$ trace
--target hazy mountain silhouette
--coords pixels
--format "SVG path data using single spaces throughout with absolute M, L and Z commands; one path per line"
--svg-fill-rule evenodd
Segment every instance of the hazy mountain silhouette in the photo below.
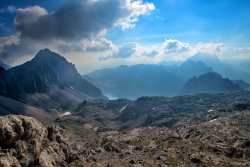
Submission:
M 230 93 L 237 92 L 243 90 L 237 84 L 233 84 L 233 82 L 227 78 L 228 79 L 224 79 L 217 73 L 209 72 L 209 73 L 202 75 L 198 78 L 194 77 L 190 79 L 185 83 L 181 89 L 178 94 L 181 95 L 192 95 L 202 93 L 211 93 L 215 94 L 220 93 Z
M 211 55 L 208 53 L 204 53 L 198 52 L 198 53 L 188 59 L 189 60 L 196 61 L 194 62 L 201 61 L 207 65 L 208 67 L 212 67 L 213 70 L 218 73 L 224 78 L 228 78 L 232 80 L 238 80 L 242 79 L 244 81 L 248 83 L 250 83 L 250 74 L 244 71 L 240 71 L 233 69 L 232 65 L 221 63 L 217 56 L 213 55 Z
M 105 77 L 93 78 L 87 75 L 85 75 L 82 77 L 101 89 L 105 93 L 109 93 L 114 94 L 119 97 L 135 99 L 142 96 L 172 96 L 181 88 L 185 81 L 176 76 L 171 74 L 160 67 L 151 65 L 146 65 L 140 64 L 142 65 L 135 65 L 130 67 L 123 65 L 117 68 L 111 73 Z
M 4 63 L 0 60 L 0 66 L 7 70 L 8 69 L 13 68 L 9 65 Z
M 90 83 L 82 78 L 78 72 L 73 64 L 68 62 L 65 58 L 47 49 L 40 51 L 32 60 L 25 63 L 19 66 L 14 67 L 6 71 L 1 71 L 0 79 L 1 83 L 1 94 L 10 97 L 14 97 L 19 100 L 34 105 L 42 107 L 54 107 L 64 102 L 71 101 L 75 101 L 79 102 L 87 98 L 105 98 L 100 90 Z
M 233 69 L 240 71 L 244 71 L 250 73 L 250 63 L 243 63 L 236 65 L 232 66 Z
M 185 80 L 189 80 L 187 79 L 191 78 L 195 76 L 198 77 L 203 74 L 210 72 L 214 72 L 212 68 L 211 67 L 207 67 L 203 62 L 199 61 L 195 62 L 191 60 L 188 60 L 179 66 L 162 66 L 165 70 Z
M 177 66 L 181 65 L 184 61 L 180 60 L 182 61 L 164 61 L 164 60 L 160 62 L 156 65 L 168 66 L 172 66 L 177 65 Z
M 235 84 L 237 84 L 242 88 L 246 90 L 250 90 L 250 84 L 247 83 L 241 80 L 233 80 L 232 82 Z
M 92 72 L 87 74 L 89 76 L 93 78 L 97 78 L 104 77 L 108 75 L 109 75 L 116 70 L 117 70 L 118 67 L 114 67 L 116 68 L 107 68 L 99 70 L 96 70 Z

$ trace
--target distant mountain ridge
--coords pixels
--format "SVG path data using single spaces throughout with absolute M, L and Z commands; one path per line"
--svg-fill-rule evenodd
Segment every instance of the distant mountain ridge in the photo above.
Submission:
M 98 87 L 105 93 L 115 94 L 117 96 L 121 98 L 125 98 L 136 99 L 142 96 L 173 96 L 182 86 L 185 82 L 184 80 L 176 76 L 171 74 L 160 67 L 151 65 L 146 65 L 140 64 L 142 65 L 136 65 L 128 67 L 123 65 L 118 67 L 119 68 L 112 69 L 112 72 L 110 74 L 103 77 L 99 76 L 98 78 L 94 78 L 84 74 L 83 78 L 84 78 L 93 84 Z
M 239 86 L 245 90 L 250 90 L 250 84 L 247 83 L 242 80 L 233 80 L 232 82 L 235 84 L 239 85 Z
M 45 99 L 47 102 L 52 101 L 57 105 L 62 102 L 66 102 L 61 98 L 64 96 L 65 100 L 75 100 L 79 102 L 85 99 L 90 98 L 106 98 L 102 94 L 101 90 L 97 88 L 87 81 L 83 79 L 76 69 L 73 64 L 68 62 L 65 58 L 47 49 L 45 49 L 38 52 L 36 56 L 31 60 L 19 66 L 14 67 L 6 71 L 2 71 L 0 77 L 1 85 L 0 94 L 10 97 L 14 97 L 19 100 L 39 106 L 39 103 Z
M 202 75 L 198 78 L 194 77 L 190 79 L 185 83 L 181 89 L 178 94 L 181 95 L 191 95 L 203 93 L 209 93 L 213 94 L 224 93 L 232 93 L 244 90 L 240 86 L 236 84 L 235 84 L 227 78 L 228 79 L 223 79 L 218 73 L 210 72 L 203 75 Z
M 212 67 L 213 70 L 218 73 L 224 78 L 228 78 L 231 80 L 242 80 L 248 83 L 250 83 L 250 73 L 247 72 L 242 69 L 246 69 L 247 67 L 242 68 L 236 67 L 232 65 L 221 63 L 217 56 L 213 55 L 211 55 L 208 53 L 204 53 L 198 52 L 198 53 L 188 59 L 194 61 L 194 62 L 201 61 L 207 65 L 208 67 Z M 250 68 L 249 66 L 248 68 Z
M 212 68 L 213 67 L 208 67 L 201 61 L 199 61 L 195 62 L 191 60 L 187 60 L 179 66 L 162 66 L 162 68 L 171 73 L 187 81 L 190 77 L 191 78 L 195 76 L 198 77 L 203 74 L 210 72 L 214 72 Z

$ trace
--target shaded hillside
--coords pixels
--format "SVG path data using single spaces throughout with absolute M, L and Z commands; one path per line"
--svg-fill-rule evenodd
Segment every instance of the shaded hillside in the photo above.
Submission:
M 93 84 L 98 87 L 105 93 L 114 94 L 121 98 L 126 98 L 135 99 L 141 96 L 171 96 L 175 95 L 177 91 L 181 88 L 185 81 L 176 76 L 171 74 L 163 69 L 157 66 L 149 65 L 136 65 L 128 67 L 123 65 L 124 66 L 120 66 L 111 73 L 105 77 L 93 78 L 85 75 L 84 78 Z
M 250 84 L 247 83 L 241 80 L 233 80 L 232 82 L 235 84 L 239 85 L 239 86 L 245 90 L 250 90 Z
M 221 63 L 217 56 L 214 55 L 210 55 L 209 53 L 202 53 L 198 52 L 198 53 L 188 59 L 189 60 L 196 61 L 194 62 L 201 61 L 207 65 L 208 67 L 212 67 L 213 71 L 218 73 L 224 78 L 228 78 L 231 80 L 242 80 L 248 83 L 250 83 L 250 73 L 248 73 L 244 71 L 237 71 L 241 69 L 238 69 L 240 68 L 234 69 L 234 66 L 227 64 Z
M 220 74 L 210 72 L 209 73 L 202 75 L 198 78 L 194 77 L 190 79 L 185 83 L 181 89 L 178 94 L 181 95 L 190 95 L 202 93 L 211 93 L 215 94 L 220 93 L 230 93 L 237 92 L 243 90 L 237 84 L 233 84 L 233 82 L 228 79 L 223 79 Z
M 199 61 L 195 62 L 190 60 L 188 60 L 179 66 L 166 66 L 161 68 L 163 68 L 167 71 L 185 80 L 189 80 L 187 79 L 192 78 L 195 76 L 198 77 L 203 74 L 210 72 L 214 72 L 212 68 L 211 67 L 207 67 L 203 62 Z
M 2 85 L 0 94 L 17 99 L 33 105 L 37 105 L 41 107 L 47 108 L 48 107 L 46 103 L 44 103 L 43 98 L 60 105 L 61 103 L 68 102 L 65 100 L 77 101 L 81 101 L 85 99 L 92 98 L 105 98 L 100 90 L 87 81 L 83 79 L 77 71 L 73 64 L 69 63 L 66 59 L 55 53 L 47 49 L 40 51 L 32 60 L 25 63 L 19 66 L 14 67 L 9 70 L 5 71 L 1 70 L 0 80 Z
M 19 101 L 14 100 L 10 98 L 5 97 L 0 95 L 0 116 L 8 115 L 12 114 L 17 115 L 24 115 L 36 118 L 38 120 L 44 124 L 45 125 L 47 125 L 53 123 L 54 119 L 57 117 L 58 117 L 59 112 L 58 112 L 54 110 L 50 111 L 37 108 L 21 102 Z

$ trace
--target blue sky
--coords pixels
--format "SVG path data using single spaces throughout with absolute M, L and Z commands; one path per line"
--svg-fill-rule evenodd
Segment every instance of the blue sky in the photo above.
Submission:
M 15 66 L 31 59 L 41 49 L 48 48 L 57 53 L 65 57 L 70 61 L 75 64 L 80 73 L 86 73 L 96 69 L 108 67 L 112 67 L 124 64 L 128 65 L 146 63 L 157 63 L 163 60 L 184 60 L 198 52 L 205 52 L 216 55 L 222 60 L 240 60 L 243 62 L 250 60 L 250 1 L 244 0 L 211 0 L 207 1 L 195 0 L 150 0 L 146 1 L 116 0 L 53 0 L 53 2 L 46 0 L 9 0 L 0 2 L 0 59 L 9 64 Z

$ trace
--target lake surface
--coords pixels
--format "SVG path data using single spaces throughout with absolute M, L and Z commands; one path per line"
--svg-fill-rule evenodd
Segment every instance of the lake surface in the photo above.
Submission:
M 120 98 L 118 97 L 114 94 L 102 93 L 110 99 L 108 100 L 116 100 Z

